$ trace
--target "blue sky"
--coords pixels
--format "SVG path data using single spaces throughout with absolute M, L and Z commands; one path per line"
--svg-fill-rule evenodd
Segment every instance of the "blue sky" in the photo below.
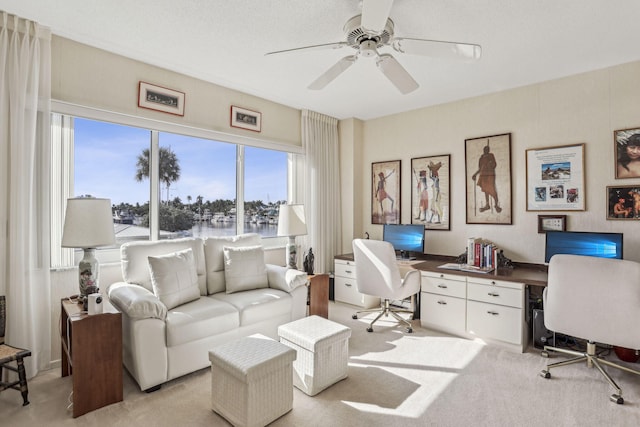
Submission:
M 149 198 L 149 181 L 136 182 L 135 178 L 137 157 L 151 143 L 149 130 L 82 119 L 74 119 L 75 196 L 90 194 L 96 197 L 110 198 L 113 203 L 145 203 Z M 191 196 L 194 202 L 198 195 L 203 196 L 204 200 L 231 199 L 236 197 L 235 189 L 236 145 L 166 133 L 160 133 L 160 145 L 173 149 L 180 163 L 182 177 L 170 186 L 170 199 L 178 197 L 187 204 L 187 196 Z M 286 199 L 287 154 L 282 152 L 245 147 L 245 200 L 277 201 Z M 166 189 L 163 184 L 161 198 L 166 199 Z

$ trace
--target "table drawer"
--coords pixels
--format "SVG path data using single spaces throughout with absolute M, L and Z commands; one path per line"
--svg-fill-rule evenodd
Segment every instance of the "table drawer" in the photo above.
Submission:
M 443 329 L 454 332 L 465 333 L 465 321 L 466 303 L 465 299 L 423 292 L 421 292 L 420 313 L 421 325 L 425 327 L 432 327 L 436 329 Z
M 506 288 L 506 287 L 481 284 L 473 282 L 469 282 L 467 289 L 467 299 L 472 300 L 519 308 L 523 308 L 524 293 L 523 289 Z
M 473 301 L 467 301 L 467 332 L 473 335 L 480 337 L 492 338 L 497 340 L 520 345 L 523 339 L 523 313 L 521 309 L 510 307 Z
M 425 292 L 461 298 L 466 298 L 466 280 L 464 277 L 456 276 L 450 276 L 443 274 L 439 274 L 436 276 L 423 274 L 421 278 L 421 290 Z

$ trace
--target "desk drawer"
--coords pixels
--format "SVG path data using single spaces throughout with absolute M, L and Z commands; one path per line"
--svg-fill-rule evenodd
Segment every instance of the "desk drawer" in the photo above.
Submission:
M 515 308 L 473 301 L 467 301 L 467 332 L 478 337 L 485 337 L 520 345 L 523 339 L 523 310 Z
M 357 289 L 357 281 L 350 279 L 336 276 L 334 279 L 334 297 L 335 301 L 341 302 L 361 307 L 368 308 L 377 307 L 380 303 L 380 298 L 359 293 Z
M 334 275 L 337 277 L 343 277 L 355 279 L 356 277 L 355 264 L 353 261 L 339 260 L 335 260 L 335 270 Z
M 423 292 L 422 291 L 421 296 L 420 307 L 421 325 L 428 328 L 441 329 L 449 332 L 461 334 L 465 333 L 465 321 L 466 303 L 465 299 Z
M 519 308 L 523 308 L 524 293 L 523 289 L 506 288 L 501 286 L 495 286 L 469 282 L 467 290 L 468 293 L 467 298 L 471 300 Z
M 430 274 L 422 274 L 421 281 L 421 290 L 424 292 L 461 298 L 466 298 L 466 281 L 465 277 L 455 276 L 450 276 L 443 274 L 432 275 Z

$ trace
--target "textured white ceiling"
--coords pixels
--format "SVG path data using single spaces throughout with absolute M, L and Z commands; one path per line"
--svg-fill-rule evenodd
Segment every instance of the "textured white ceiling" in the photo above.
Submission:
M 264 57 L 265 52 L 344 40 L 342 27 L 349 18 L 360 13 L 359 0 L 63 0 L 0 0 L 0 9 L 49 26 L 54 34 L 296 108 L 314 110 L 340 119 L 353 117 L 369 119 L 557 78 L 640 59 L 640 0 L 395 0 L 391 12 L 398 36 L 475 43 L 482 45 L 484 55 L 479 62 L 469 63 L 399 54 L 390 50 L 420 85 L 419 90 L 402 96 L 378 70 L 372 58 L 363 58 L 321 91 L 308 90 L 307 86 L 340 58 L 353 52 L 348 48 L 296 53 Z

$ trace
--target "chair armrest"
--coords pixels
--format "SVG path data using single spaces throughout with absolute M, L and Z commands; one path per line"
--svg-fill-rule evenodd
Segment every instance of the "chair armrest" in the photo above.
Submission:
M 152 318 L 164 320 L 167 314 L 167 308 L 154 294 L 141 286 L 123 282 L 119 282 L 110 286 L 108 295 L 110 303 L 117 309 L 131 318 L 139 319 Z
M 266 264 L 267 270 L 269 287 L 287 292 L 291 292 L 298 287 L 307 284 L 307 274 L 301 271 L 271 264 Z

